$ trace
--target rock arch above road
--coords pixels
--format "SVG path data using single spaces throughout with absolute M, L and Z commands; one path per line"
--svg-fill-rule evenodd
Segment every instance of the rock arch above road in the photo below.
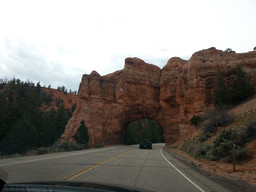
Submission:
M 77 106 L 61 137 L 61 141 L 73 141 L 73 136 L 83 119 L 87 125 L 90 139 L 89 145 L 99 144 L 103 145 L 118 144 L 123 143 L 125 128 L 128 123 L 138 119 L 145 118 L 153 119 L 160 123 L 163 129 L 167 145 L 172 144 L 188 136 L 194 128 L 189 123 L 189 119 L 194 115 L 202 115 L 205 110 L 213 107 L 212 100 L 212 95 L 216 80 L 216 75 L 219 70 L 223 71 L 225 78 L 232 79 L 237 64 L 241 64 L 244 71 L 251 77 L 253 85 L 256 86 L 256 51 L 238 54 L 234 52 L 228 53 L 212 48 L 194 53 L 192 57 L 187 61 L 179 58 L 171 58 L 162 70 L 155 65 L 149 64 L 138 58 L 126 58 L 124 69 L 101 77 L 95 70 L 90 75 L 83 75 L 79 89 Z

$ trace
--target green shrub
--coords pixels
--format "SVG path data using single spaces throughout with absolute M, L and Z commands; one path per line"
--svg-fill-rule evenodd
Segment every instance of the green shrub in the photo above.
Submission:
M 245 159 L 249 157 L 251 155 L 250 150 L 250 149 L 244 147 L 246 143 L 243 132 L 242 132 L 238 129 L 225 129 L 221 131 L 220 135 L 216 137 L 212 151 L 212 153 L 215 158 L 216 159 L 220 159 L 225 158 L 229 161 L 232 161 L 232 154 L 234 151 L 234 143 L 236 146 L 236 159 L 240 161 Z
M 220 159 L 225 157 L 231 154 L 231 151 L 233 148 L 234 141 L 233 141 L 236 136 L 236 132 L 235 132 L 231 129 L 225 129 L 221 131 L 220 135 L 216 137 L 213 148 L 212 153 L 217 159 Z
M 209 133 L 208 133 L 204 135 L 199 138 L 199 142 L 202 143 L 206 141 L 211 137 Z
M 239 147 L 235 149 L 235 157 L 236 161 L 240 162 L 251 158 L 252 157 L 252 153 L 250 148 L 243 147 Z M 229 154 L 223 158 L 224 161 L 229 162 L 233 162 L 234 149 L 232 149 L 230 153 L 231 154 Z
M 71 142 L 63 142 L 61 143 L 55 143 L 52 147 L 51 151 L 55 152 L 60 151 L 68 151 L 81 150 L 85 148 L 86 147 L 82 145 L 77 143 Z
M 250 121 L 246 127 L 244 131 L 245 131 L 246 140 L 249 141 L 251 141 L 256 138 L 256 120 L 254 119 L 255 120 Z
M 194 125 L 197 129 L 197 127 L 200 123 L 202 120 L 203 119 L 199 116 L 195 116 L 195 114 L 190 120 L 191 125 Z
M 226 157 L 232 153 L 233 146 L 233 142 L 230 140 L 226 140 L 228 141 L 224 141 L 217 145 L 215 143 L 213 147 L 212 154 L 217 158 L 215 159 L 220 159 Z
M 207 121 L 208 122 L 204 123 L 203 130 L 203 132 L 206 134 L 210 133 L 208 134 L 215 133 L 217 131 L 217 127 L 214 121 L 209 121 L 211 120 Z
M 198 145 L 194 151 L 194 155 L 197 157 L 205 157 L 210 155 L 211 154 L 211 150 L 212 146 L 209 144 L 201 144 L 199 145 Z
M 251 158 L 252 154 L 252 152 L 250 148 L 241 147 L 237 149 L 236 150 L 236 159 L 237 161 L 241 161 L 245 160 L 249 158 Z
M 196 148 L 196 145 L 191 141 L 188 142 L 183 146 L 184 150 L 191 154 L 193 154 Z
M 48 148 L 44 147 L 41 147 L 37 149 L 37 154 L 39 155 L 48 153 Z
M 206 134 L 213 133 L 215 133 L 217 129 L 217 127 L 221 126 L 225 126 L 233 122 L 234 120 L 234 115 L 229 113 L 227 112 L 229 111 L 222 109 L 224 110 L 210 110 L 206 112 L 205 119 L 202 125 L 203 132 Z
M 239 133 L 239 141 L 241 145 L 245 145 L 246 143 L 250 142 L 256 138 L 256 121 L 255 119 L 250 121 L 246 124 L 248 125 L 241 126 L 240 125 L 237 129 Z

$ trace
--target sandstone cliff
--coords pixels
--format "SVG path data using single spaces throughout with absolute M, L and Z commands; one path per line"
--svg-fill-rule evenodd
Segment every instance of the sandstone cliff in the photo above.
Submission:
M 165 66 L 161 69 L 156 66 L 149 64 L 138 58 L 129 58 L 125 59 L 125 65 L 124 69 L 105 76 L 100 76 L 97 72 L 93 71 L 90 75 L 83 75 L 79 89 L 77 107 L 65 130 L 61 138 L 62 141 L 73 141 L 73 137 L 82 119 L 85 121 L 88 128 L 90 138 L 89 145 L 101 144 L 105 145 L 123 143 L 123 139 L 126 126 L 133 121 L 142 118 L 148 118 L 153 119 L 159 122 L 163 128 L 167 145 L 171 144 L 189 135 L 195 129 L 189 123 L 189 119 L 194 115 L 201 115 L 205 110 L 213 107 L 213 103 L 212 96 L 216 81 L 216 75 L 219 69 L 223 72 L 227 83 L 231 83 L 235 72 L 236 66 L 240 64 L 242 68 L 251 78 L 253 84 L 256 88 L 256 52 L 242 53 L 238 54 L 234 52 L 224 52 L 213 48 L 194 53 L 188 61 L 177 58 L 171 58 Z

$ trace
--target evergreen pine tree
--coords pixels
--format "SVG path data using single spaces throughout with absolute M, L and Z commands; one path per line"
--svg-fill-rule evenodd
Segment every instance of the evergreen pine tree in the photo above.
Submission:
M 232 103 L 237 104 L 241 103 L 241 102 L 250 97 L 254 95 L 254 89 L 251 83 L 250 84 L 250 79 L 242 69 L 240 65 L 238 65 L 236 69 L 236 76 L 233 82 L 232 91 Z
M 63 132 L 68 121 L 72 114 L 71 109 L 65 109 L 60 98 L 59 109 L 52 109 L 49 111 L 44 111 L 39 108 L 42 106 L 43 101 L 51 101 L 53 94 L 51 93 L 48 95 L 41 90 L 40 83 L 35 84 L 29 81 L 23 82 L 18 79 L 13 79 L 9 81 L 5 80 L 0 80 L 0 88 L 2 88 L 0 95 L 0 154 L 24 153 L 30 149 L 45 146 L 43 147 L 48 147 L 54 143 L 60 136 Z
M 230 104 L 230 97 L 231 99 L 230 91 L 226 85 L 225 84 L 222 73 L 219 71 L 217 75 L 217 85 L 214 94 L 214 105 L 216 109 L 221 109 Z
M 88 145 L 89 138 L 87 126 L 86 128 L 84 120 L 82 120 L 78 129 L 77 132 L 74 137 L 75 139 L 78 143 Z

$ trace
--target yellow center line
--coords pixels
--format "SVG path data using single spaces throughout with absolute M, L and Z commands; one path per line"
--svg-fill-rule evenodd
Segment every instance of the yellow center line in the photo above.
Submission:
M 97 163 L 90 166 L 88 166 L 83 169 L 68 175 L 62 178 L 64 180 L 76 174 L 80 173 L 80 172 L 85 170 L 96 165 L 101 162 L 103 161 L 101 161 Z
M 132 151 L 136 149 L 132 149 L 132 150 L 127 151 L 116 155 L 112 157 L 102 161 L 100 161 L 91 166 L 85 168 L 76 172 L 70 174 L 62 178 L 64 180 L 70 181 L 89 171 L 98 167 L 99 166 L 104 164 L 110 161 L 119 156 L 123 155 Z

